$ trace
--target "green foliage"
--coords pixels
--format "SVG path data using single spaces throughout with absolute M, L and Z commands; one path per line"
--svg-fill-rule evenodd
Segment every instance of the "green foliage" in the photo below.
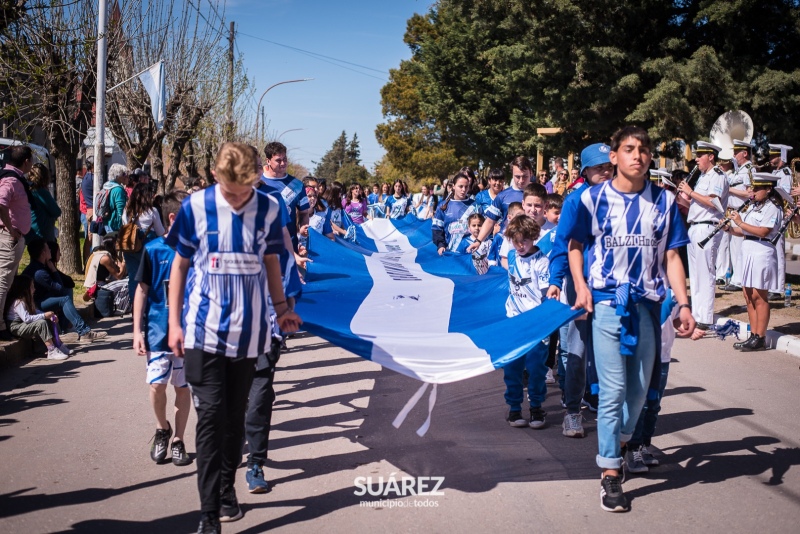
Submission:
M 360 163 L 360 147 L 356 133 L 348 143 L 346 132 L 342 131 L 341 135 L 332 143 L 332 148 L 325 154 L 315 168 L 314 175 L 320 178 L 324 178 L 330 181 L 338 180 L 344 183 L 358 182 L 362 183 L 369 178 L 369 173 Z
M 647 127 L 657 143 L 679 137 L 692 141 L 706 136 L 717 116 L 730 109 L 742 109 L 752 115 L 757 130 L 772 140 L 799 146 L 800 130 L 794 123 L 800 111 L 800 11 L 797 0 L 643 0 L 635 3 L 616 0 L 439 0 L 427 14 L 409 18 L 405 39 L 413 56 L 391 72 L 390 82 L 380 91 L 386 123 L 379 125 L 376 134 L 392 164 L 417 176 L 428 171 L 428 164 L 448 166 L 451 172 L 465 159 L 481 161 L 485 165 L 501 165 L 519 153 L 532 155 L 537 148 L 560 151 L 578 150 L 587 143 L 607 139 L 616 129 L 632 121 Z M 543 127 L 562 127 L 561 135 L 541 137 L 535 131 Z M 422 153 L 426 155 L 415 162 L 414 155 Z

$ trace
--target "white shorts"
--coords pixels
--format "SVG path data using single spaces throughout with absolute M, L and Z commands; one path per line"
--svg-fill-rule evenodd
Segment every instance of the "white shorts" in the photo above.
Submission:
M 172 352 L 148 352 L 147 357 L 147 377 L 146 379 L 148 384 L 165 384 L 170 383 L 176 387 L 187 387 L 184 368 L 184 362 L 183 358 L 176 357 Z

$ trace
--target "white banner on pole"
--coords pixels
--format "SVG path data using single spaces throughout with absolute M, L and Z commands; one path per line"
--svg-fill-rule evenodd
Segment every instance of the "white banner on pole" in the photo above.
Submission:
M 147 70 L 139 74 L 139 79 L 144 86 L 150 98 L 153 115 L 154 120 L 158 129 L 162 129 L 166 111 L 166 101 L 165 78 L 163 60 L 152 66 Z

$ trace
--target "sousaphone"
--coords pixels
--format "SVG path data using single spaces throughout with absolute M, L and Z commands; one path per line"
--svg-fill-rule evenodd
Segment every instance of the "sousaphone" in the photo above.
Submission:
M 738 110 L 726 112 L 719 117 L 712 127 L 709 136 L 711 142 L 722 149 L 719 154 L 720 159 L 733 159 L 733 140 L 738 139 L 746 142 L 750 142 L 753 136 L 754 130 L 753 122 L 750 116 L 744 111 Z

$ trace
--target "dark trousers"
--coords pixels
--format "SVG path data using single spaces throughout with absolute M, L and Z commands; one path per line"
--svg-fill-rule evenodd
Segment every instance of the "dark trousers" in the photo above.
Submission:
M 201 512 L 218 513 L 220 505 L 220 489 L 233 485 L 237 468 L 241 460 L 241 447 L 244 431 L 244 420 L 248 394 L 255 368 L 255 359 L 234 359 L 187 348 L 184 362 L 186 378 L 191 388 L 192 396 L 197 415 L 196 438 L 198 488 L 201 504 Z
M 245 435 L 248 445 L 249 453 L 247 461 L 248 468 L 255 466 L 263 466 L 267 458 L 271 419 L 275 397 L 274 384 L 275 367 L 280 355 L 280 341 L 273 338 L 270 352 L 265 355 L 260 355 L 257 362 L 255 374 L 250 388 L 248 405 L 245 423 Z

